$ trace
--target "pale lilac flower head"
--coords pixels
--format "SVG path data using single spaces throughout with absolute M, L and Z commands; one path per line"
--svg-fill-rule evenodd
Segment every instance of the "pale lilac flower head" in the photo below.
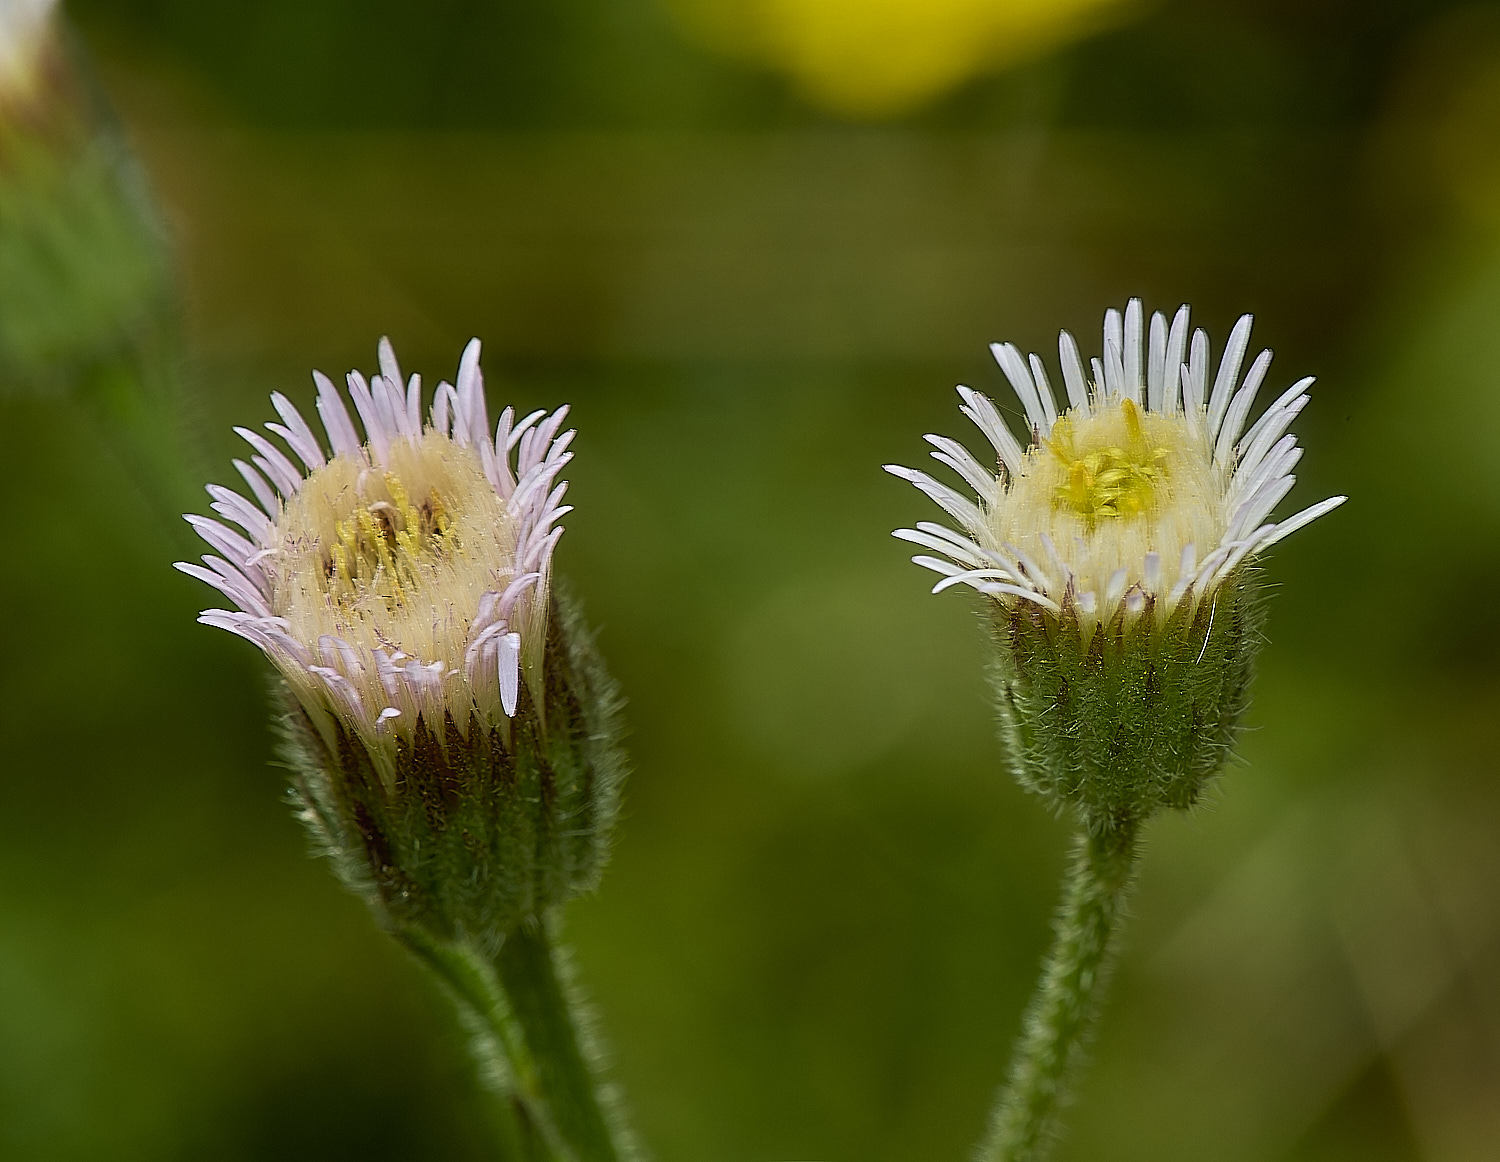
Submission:
M 490 428 L 476 338 L 463 352 L 455 384 L 439 383 L 424 423 L 421 378 L 403 379 L 389 342 L 380 340 L 378 374 L 349 373 L 346 392 L 365 434 L 361 438 L 341 392 L 325 376 L 314 374 L 325 443 L 284 395 L 270 397 L 281 421 L 264 424 L 271 437 L 236 427 L 250 448 L 248 460 L 233 461 L 251 496 L 216 485 L 207 486 L 218 519 L 193 515 L 186 518 L 215 552 L 176 567 L 221 591 L 235 608 L 205 610 L 198 620 L 247 638 L 270 657 L 329 747 L 343 734 L 357 737 L 389 777 L 394 751 L 418 732 L 442 742 L 454 729 L 466 740 L 473 728 L 506 730 L 521 702 L 541 705 L 551 566 L 567 484 L 556 479 L 571 457 L 572 430 L 560 432 L 568 408 L 517 418 L 509 406 Z

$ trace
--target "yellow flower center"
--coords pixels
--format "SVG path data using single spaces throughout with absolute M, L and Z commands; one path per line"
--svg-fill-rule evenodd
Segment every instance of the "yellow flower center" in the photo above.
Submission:
M 421 584 L 422 568 L 446 554 L 462 551 L 458 536 L 443 500 L 434 487 L 420 505 L 413 503 L 398 474 L 386 471 L 383 478 L 385 498 L 381 498 L 359 507 L 346 519 L 336 522 L 334 542 L 324 564 L 326 587 L 333 600 L 349 608 L 368 595 L 380 596 L 395 605 L 404 601 L 409 590 Z
M 1159 492 L 1167 482 L 1169 449 L 1148 439 L 1142 427 L 1140 409 L 1128 398 L 1121 403 L 1124 443 L 1079 447 L 1072 419 L 1066 415 L 1058 420 L 1044 445 L 1062 465 L 1065 479 L 1052 490 L 1053 508 L 1069 510 L 1081 516 L 1091 532 L 1100 520 L 1137 518 L 1155 510 Z
M 1224 481 L 1201 430 L 1184 413 L 1148 411 L 1129 399 L 1101 401 L 1087 411 L 1075 409 L 1059 417 L 1046 437 L 1027 450 L 1024 461 L 987 515 L 984 546 L 1009 553 L 1011 545 L 1046 570 L 1058 554 L 1065 561 L 1077 592 L 1104 593 L 1121 568 L 1127 585 L 1145 582 L 1145 558 L 1152 553 L 1160 564 L 1159 587 L 1168 591 L 1175 582 L 1184 550 L 1190 543 L 1201 560 L 1218 545 L 1225 531 Z
M 503 590 L 514 575 L 516 524 L 485 476 L 477 453 L 429 430 L 417 440 L 393 440 L 385 465 L 339 455 L 309 477 L 279 519 L 272 568 L 272 613 L 287 618 L 292 636 L 314 645 L 325 633 L 367 649 L 399 650 L 424 660 L 443 659 L 452 667 L 462 663 L 470 621 L 485 592 Z

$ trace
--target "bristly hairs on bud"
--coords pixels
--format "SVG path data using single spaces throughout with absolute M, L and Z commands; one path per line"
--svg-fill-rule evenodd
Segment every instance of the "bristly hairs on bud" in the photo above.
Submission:
M 1193 606 L 1178 604 L 1163 621 L 1149 615 L 1128 620 L 1120 610 L 1110 622 L 1085 632 L 1075 620 L 1057 620 L 1035 605 L 986 603 L 985 620 L 997 647 L 988 661 L 1004 753 L 1017 782 L 1062 813 L 1072 807 L 1092 834 L 1136 826 L 1166 807 L 1185 809 L 1196 803 L 1210 780 L 1231 760 L 1242 727 L 1265 620 L 1265 605 L 1258 567 L 1244 566 L 1208 600 Z

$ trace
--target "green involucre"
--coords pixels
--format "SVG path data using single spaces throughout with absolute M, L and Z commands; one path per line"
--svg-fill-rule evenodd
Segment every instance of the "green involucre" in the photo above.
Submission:
M 283 751 L 293 772 L 292 799 L 320 854 L 328 855 L 345 885 L 364 897 L 390 929 L 420 928 L 440 940 L 466 942 L 493 956 L 507 934 L 596 885 L 605 862 L 626 764 L 619 743 L 619 695 L 577 610 L 565 593 L 554 593 L 546 643 L 542 705 L 535 703 L 525 682 L 509 731 L 472 724 L 465 740 L 451 718 L 439 725 L 447 745 L 440 745 L 433 724 L 419 722 L 412 742 L 399 747 L 394 787 L 387 787 L 357 735 L 340 727 L 336 752 L 328 747 L 288 694 Z
M 1246 566 L 1190 608 L 1183 602 L 1163 618 L 1150 606 L 1128 621 L 1123 612 L 1086 632 L 1071 609 L 1059 617 L 1027 601 L 991 605 L 990 622 L 997 648 L 993 670 L 1002 741 L 1017 782 L 1058 806 L 1072 805 L 1092 833 L 1129 829 L 1164 807 L 1186 808 L 1196 801 L 1207 782 L 1229 760 L 1247 700 L 1264 611 L 1254 570 Z

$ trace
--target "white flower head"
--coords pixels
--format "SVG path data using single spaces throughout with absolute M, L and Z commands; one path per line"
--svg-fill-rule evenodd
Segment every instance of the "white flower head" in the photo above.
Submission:
M 1202 329 L 1189 334 L 1189 307 L 1182 306 L 1171 323 L 1158 311 L 1146 327 L 1140 300 L 1131 300 L 1123 314 L 1111 308 L 1105 315 L 1102 355 L 1084 366 L 1072 336 L 1062 331 L 1058 347 L 1068 406 L 1060 410 L 1041 359 L 1002 342 L 990 347 L 1028 417 L 1028 439 L 1018 442 L 989 398 L 960 385 L 961 411 L 979 427 L 994 450 L 988 466 L 951 438 L 928 434 L 933 457 L 959 474 L 977 494 L 977 503 L 922 471 L 891 465 L 886 470 L 916 485 L 958 522 L 961 532 L 928 521 L 894 535 L 931 551 L 912 560 L 942 575 L 933 592 L 964 583 L 1008 606 L 1023 602 L 1089 626 L 1152 611 L 1161 619 L 1184 603 L 1191 607 L 1211 596 L 1246 562 L 1347 499 L 1334 496 L 1277 522 L 1270 515 L 1296 482 L 1293 470 L 1303 454 L 1288 427 L 1308 402 L 1309 377 L 1284 390 L 1253 424 L 1247 421 L 1272 359 L 1264 350 L 1241 376 L 1252 316 L 1239 319 L 1210 382 L 1210 344 Z
M 57 0 L 0 0 L 0 100 L 31 92 L 36 83 L 41 60 L 53 34 L 52 22 Z
M 250 447 L 249 459 L 233 461 L 255 500 L 218 485 L 207 486 L 218 519 L 192 515 L 186 518 L 215 552 L 176 568 L 219 589 L 236 608 L 205 610 L 198 620 L 250 639 L 273 661 L 331 749 L 339 732 L 353 733 L 389 775 L 396 745 L 411 742 L 420 722 L 440 743 L 453 728 L 466 739 L 474 726 L 506 730 L 526 692 L 540 705 L 551 566 L 567 484 L 556 479 L 571 457 L 572 431 L 559 432 L 569 409 L 533 413 L 518 422 L 509 407 L 490 429 L 476 338 L 463 352 L 455 384 L 439 383 L 424 424 L 420 376 L 404 380 L 388 340 L 380 340 L 378 374 L 347 376 L 348 393 L 365 432 L 361 440 L 340 393 L 324 375 L 314 373 L 326 447 L 285 395 L 270 397 L 281 420 L 264 426 L 286 446 L 244 427 L 236 429 Z

